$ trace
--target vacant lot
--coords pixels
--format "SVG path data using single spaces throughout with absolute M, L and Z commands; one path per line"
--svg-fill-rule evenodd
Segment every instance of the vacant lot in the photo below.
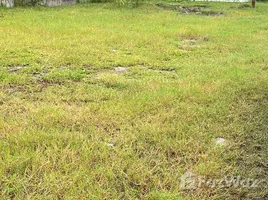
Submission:
M 258 4 L 255 10 L 235 4 L 223 4 L 215 3 L 206 8 L 204 14 L 183 14 L 180 9 L 174 9 L 167 6 L 143 5 L 136 9 L 118 8 L 111 4 L 88 4 L 57 8 L 20 8 L 8 9 L 0 8 L 0 199 L 255 199 L 268 198 L 266 185 L 268 169 L 267 149 L 268 81 L 268 4 Z M 227 175 L 263 180 L 257 187 L 213 187 L 204 185 L 185 191 L 180 184 L 180 177 L 187 172 L 202 176 L 206 179 L 220 179 Z M 225 143 L 221 144 L 214 143 L 217 138 Z

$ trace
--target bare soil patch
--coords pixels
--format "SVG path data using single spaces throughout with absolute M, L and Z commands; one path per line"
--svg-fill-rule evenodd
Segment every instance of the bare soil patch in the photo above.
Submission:
M 176 5 L 172 5 L 160 3 L 157 3 L 156 6 L 163 8 L 163 9 L 176 11 L 183 14 L 196 14 L 210 16 L 219 16 L 224 14 L 223 12 L 219 12 L 215 11 L 203 10 L 206 8 L 208 8 L 208 6 L 204 5 L 186 6 Z

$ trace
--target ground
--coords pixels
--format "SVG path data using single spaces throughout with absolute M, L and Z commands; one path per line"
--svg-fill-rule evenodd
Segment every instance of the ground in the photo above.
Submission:
M 258 3 L 257 8 L 253 9 L 233 3 L 197 3 L 208 6 L 205 13 L 219 13 L 219 15 L 207 15 L 192 13 L 186 14 L 176 9 L 168 9 L 151 4 L 143 4 L 136 9 L 119 8 L 112 4 L 83 4 L 67 7 L 48 8 L 40 7 L 29 7 L 9 9 L 0 8 L 0 183 L 0 199 L 267 199 L 267 173 L 268 161 L 267 157 L 268 69 L 268 4 Z M 191 189 L 182 188 L 180 177 L 186 173 L 190 173 L 210 179 L 221 179 L 227 175 L 262 180 L 258 187 L 213 187 L 204 185 Z M 198 4 L 181 2 L 176 4 L 192 6 Z M 215 141 L 225 141 L 217 145 Z

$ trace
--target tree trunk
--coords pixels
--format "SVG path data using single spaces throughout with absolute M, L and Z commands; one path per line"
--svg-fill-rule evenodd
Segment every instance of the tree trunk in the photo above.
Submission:
M 255 8 L 256 0 L 252 0 L 252 7 Z

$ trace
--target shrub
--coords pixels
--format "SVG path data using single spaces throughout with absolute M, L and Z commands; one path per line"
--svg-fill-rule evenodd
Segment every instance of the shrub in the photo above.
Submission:
M 139 0 L 115 0 L 115 2 L 121 6 L 126 6 L 130 8 L 133 8 L 138 6 Z

